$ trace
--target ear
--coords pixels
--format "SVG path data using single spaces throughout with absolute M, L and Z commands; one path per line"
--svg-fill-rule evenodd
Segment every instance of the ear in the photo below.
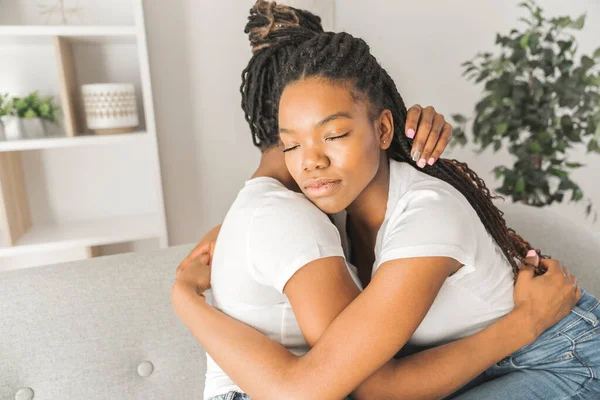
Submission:
M 386 109 L 380 113 L 379 117 L 375 120 L 376 127 L 380 142 L 380 146 L 382 150 L 387 150 L 390 146 L 392 140 L 394 136 L 394 125 L 393 116 L 390 110 Z

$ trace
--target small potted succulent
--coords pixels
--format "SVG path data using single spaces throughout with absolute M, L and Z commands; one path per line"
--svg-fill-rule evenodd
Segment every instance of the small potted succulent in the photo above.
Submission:
M 59 109 L 53 102 L 53 96 L 40 96 L 36 91 L 25 97 L 13 97 L 8 106 L 8 113 L 5 118 L 6 136 L 12 139 L 27 138 L 36 138 L 45 136 L 47 132 L 47 123 L 57 124 L 57 117 Z

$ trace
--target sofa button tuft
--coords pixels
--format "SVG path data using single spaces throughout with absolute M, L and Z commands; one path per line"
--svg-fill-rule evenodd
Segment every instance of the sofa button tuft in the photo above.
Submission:
M 32 400 L 34 396 L 34 392 L 31 388 L 27 387 L 23 387 L 18 389 L 15 395 L 15 400 Z
M 137 370 L 138 374 L 142 377 L 147 377 L 151 374 L 152 374 L 154 368 L 153 364 L 149 361 L 142 361 L 138 366 Z

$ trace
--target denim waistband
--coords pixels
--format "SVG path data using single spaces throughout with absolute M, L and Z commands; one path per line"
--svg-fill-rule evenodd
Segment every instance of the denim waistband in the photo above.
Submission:
M 582 298 L 572 310 L 571 312 L 577 315 L 582 318 L 595 327 L 599 325 L 599 320 L 598 316 L 594 312 L 600 304 L 600 300 L 588 293 L 582 290 Z

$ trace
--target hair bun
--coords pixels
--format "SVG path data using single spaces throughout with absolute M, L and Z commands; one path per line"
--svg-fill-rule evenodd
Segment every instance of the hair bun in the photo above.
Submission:
M 323 32 L 321 21 L 319 17 L 307 11 L 299 10 L 289 6 L 277 4 L 275 1 L 257 0 L 255 4 L 250 10 L 250 15 L 244 32 L 249 35 L 250 44 L 254 53 L 264 48 L 277 44 L 296 41 L 294 36 L 298 35 L 298 39 L 306 40 L 306 35 L 312 35 Z

